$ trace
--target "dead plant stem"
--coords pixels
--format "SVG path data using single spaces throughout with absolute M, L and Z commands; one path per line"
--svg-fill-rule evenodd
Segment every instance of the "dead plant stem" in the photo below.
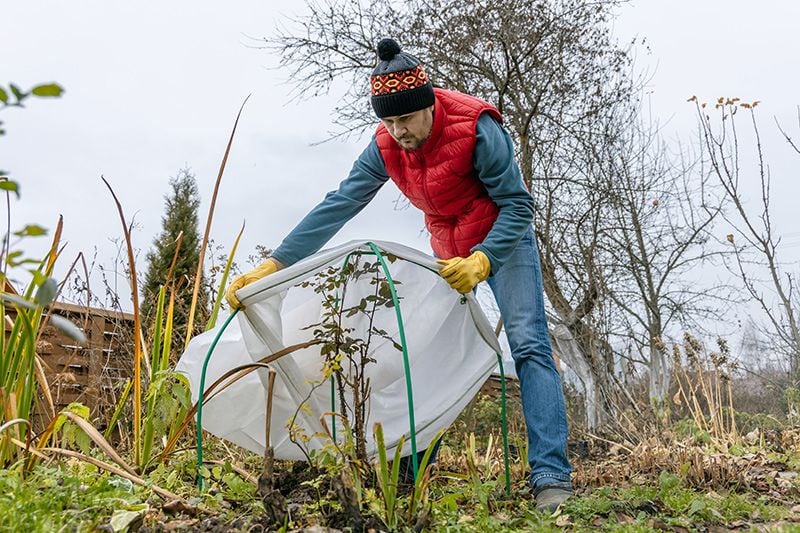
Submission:
M 193 294 L 187 323 L 186 340 L 185 338 L 184 350 L 187 348 L 192 335 L 195 314 L 203 269 L 205 254 L 209 239 L 216 201 L 220 185 L 240 117 L 244 107 L 250 96 L 249 94 L 242 103 L 234 123 L 224 154 L 218 173 L 213 192 L 200 251 L 197 269 L 195 276 Z

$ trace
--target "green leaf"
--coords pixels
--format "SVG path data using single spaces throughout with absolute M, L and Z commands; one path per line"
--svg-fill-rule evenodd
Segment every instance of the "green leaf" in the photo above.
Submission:
M 36 306 L 32 303 L 19 296 L 12 294 L 4 292 L 0 292 L 0 299 L 11 303 L 17 306 L 23 307 L 29 309 L 36 309 Z
M 129 479 L 113 476 L 107 480 L 107 484 L 117 489 L 118 490 L 132 494 L 134 493 L 134 485 Z
M 67 411 L 72 413 L 88 421 L 90 417 L 90 411 L 89 407 L 79 402 L 72 402 L 61 411 Z
M 46 84 L 39 85 L 35 87 L 31 90 L 31 93 L 37 96 L 44 97 L 59 97 L 64 91 L 62 87 L 54 83 Z
M 47 276 L 44 274 L 39 270 L 33 270 L 35 271 L 31 271 L 31 272 L 33 276 L 33 283 L 36 285 L 41 285 L 47 280 Z
M 129 510 L 116 510 L 112 515 L 109 525 L 112 531 L 116 533 L 126 531 L 136 522 L 143 518 L 147 513 L 150 507 L 148 506 L 140 510 L 133 511 Z
M 704 500 L 700 498 L 695 498 L 697 499 L 692 500 L 688 513 L 689 516 L 692 516 L 706 509 L 706 504 Z
M 127 380 L 122 393 L 118 401 L 113 414 L 108 424 L 108 427 L 103 436 L 108 439 L 116 426 L 126 402 L 129 396 L 132 385 L 132 380 Z
M 22 92 L 15 84 L 11 83 L 10 85 L 10 89 L 16 98 L 18 102 L 20 102 L 28 96 L 27 93 Z
M 23 259 L 12 265 L 10 261 L 9 264 L 11 266 L 19 266 L 27 264 L 41 265 L 41 261 L 36 259 Z M 33 270 L 29 270 L 29 272 L 33 272 Z
M 3 190 L 13 192 L 16 194 L 17 198 L 19 198 L 19 185 L 17 182 L 6 179 L 0 179 L 0 190 Z
M 61 316 L 53 314 L 50 318 L 50 323 L 59 330 L 80 344 L 86 344 L 87 339 L 83 331 L 71 321 Z
M 62 414 L 60 412 L 57 416 L 53 431 L 54 434 L 58 432 L 62 427 L 68 419 Z
M 39 287 L 33 299 L 41 306 L 47 306 L 54 300 L 58 291 L 58 284 L 54 278 L 47 278 Z
M 177 382 L 173 384 L 172 390 L 173 394 L 178 400 L 182 406 L 186 407 L 191 406 L 191 395 L 190 390 L 183 382 Z
M 739 457 L 743 456 L 746 452 L 744 448 L 741 444 L 733 444 L 729 449 L 729 453 L 732 455 Z
M 680 485 L 681 481 L 679 477 L 672 473 L 667 471 L 662 471 L 659 477 L 659 485 L 662 491 L 670 491 L 676 488 Z
M 75 436 L 75 441 L 81 451 L 85 454 L 90 453 L 91 447 L 91 440 L 89 436 L 81 429 L 77 429 Z
M 28 224 L 21 230 L 14 232 L 14 235 L 20 237 L 31 237 L 42 236 L 47 234 L 47 229 L 43 227 L 36 224 Z
M 25 259 L 23 250 L 15 250 L 10 252 L 6 259 L 9 266 L 15 267 L 20 266 L 26 264 L 39 264 L 41 261 L 34 259 Z
M 1 86 L 0 89 L 0 100 L 3 104 L 7 104 L 8 100 L 8 93 Z

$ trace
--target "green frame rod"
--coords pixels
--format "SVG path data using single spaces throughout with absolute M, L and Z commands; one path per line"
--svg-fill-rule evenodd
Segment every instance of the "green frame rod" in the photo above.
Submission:
M 236 308 L 228 317 L 221 327 L 210 346 L 202 367 L 198 396 L 196 422 L 197 469 L 198 487 L 201 493 L 204 489 L 202 470 L 203 460 L 202 433 L 202 415 L 207 367 L 213 352 L 217 344 L 223 333 L 233 319 L 238 313 L 241 308 Z

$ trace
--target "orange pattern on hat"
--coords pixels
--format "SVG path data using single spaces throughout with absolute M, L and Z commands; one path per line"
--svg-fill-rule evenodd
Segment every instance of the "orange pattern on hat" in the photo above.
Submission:
M 376 96 L 395 93 L 420 87 L 428 83 L 428 76 L 422 68 L 418 66 L 413 69 L 388 73 L 383 75 L 377 75 L 371 76 L 371 91 L 373 96 Z

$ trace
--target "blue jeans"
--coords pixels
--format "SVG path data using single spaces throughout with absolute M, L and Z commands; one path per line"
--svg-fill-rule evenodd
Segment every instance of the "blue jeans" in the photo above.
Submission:
M 499 307 L 520 384 L 521 398 L 527 428 L 528 446 L 528 458 L 531 469 L 530 484 L 535 491 L 553 483 L 570 481 L 571 468 L 566 452 L 568 430 L 565 403 L 561 380 L 553 359 L 545 313 L 539 254 L 532 228 L 528 228 L 509 260 L 488 281 Z M 410 456 L 401 458 L 401 480 L 412 484 L 414 479 Z M 422 458 L 424 450 L 418 452 L 418 463 Z M 436 449 L 429 462 L 436 461 Z
M 501 314 L 520 385 L 522 406 L 526 423 L 529 449 L 528 458 L 531 469 L 530 483 L 535 490 L 558 481 L 569 481 L 572 469 L 566 454 L 567 436 L 567 419 L 561 379 L 553 360 L 545 312 L 540 261 L 533 230 L 529 227 L 509 260 L 487 281 L 494 294 Z

